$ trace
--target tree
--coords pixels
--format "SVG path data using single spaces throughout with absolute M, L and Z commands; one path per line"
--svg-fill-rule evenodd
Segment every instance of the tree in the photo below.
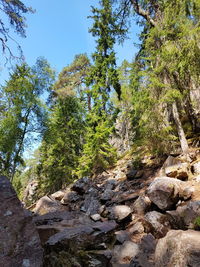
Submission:
M 191 124 L 193 133 L 198 132 L 199 128 L 198 112 L 196 106 L 197 102 L 194 98 L 194 91 L 198 91 L 199 55 L 199 15 L 200 5 L 198 0 L 172 1 L 154 1 L 132 0 L 123 0 L 118 1 L 121 5 L 122 10 L 126 4 L 129 9 L 133 8 L 134 12 L 138 22 L 143 28 L 141 36 L 141 48 L 139 54 L 142 50 L 142 55 L 146 79 L 148 80 L 148 85 L 152 98 L 158 98 L 157 106 L 162 117 L 166 117 L 174 119 L 168 122 L 169 127 L 171 123 L 175 125 L 183 152 L 188 152 L 188 146 L 184 126 L 181 119 L 186 115 Z
M 25 37 L 25 30 L 26 26 L 25 21 L 25 17 L 22 15 L 29 13 L 33 13 L 33 9 L 31 7 L 27 7 L 22 1 L 16 0 L 0 0 L 0 5 L 1 17 L 7 17 L 4 19 L 0 19 L 0 41 L 4 55 L 6 55 L 6 60 L 15 58 L 19 58 L 22 57 L 22 51 L 20 46 L 13 38 L 10 34 L 10 30 L 9 27 L 13 28 L 15 32 L 19 35 L 23 37 Z M 10 47 L 10 41 L 16 43 L 18 48 L 20 52 L 20 56 L 19 57 L 15 56 L 11 48 Z M 8 19 L 8 24 L 7 22 Z
M 84 133 L 84 116 L 82 108 L 80 102 L 76 96 L 68 95 L 64 97 L 57 97 L 56 102 L 52 108 L 51 113 L 48 120 L 48 126 L 43 139 L 41 147 L 39 150 L 40 152 L 40 163 L 37 168 L 40 185 L 40 190 L 44 193 L 52 193 L 66 185 L 68 182 L 68 184 L 76 178 L 75 174 L 75 170 L 78 164 L 78 159 L 81 153 L 82 147 L 82 137 Z
M 94 63 L 91 67 L 86 84 L 92 87 L 91 92 L 92 106 L 90 111 L 87 116 L 87 132 L 83 149 L 83 155 L 80 160 L 80 164 L 78 172 L 79 176 L 86 175 L 100 171 L 113 163 L 115 159 L 116 155 L 115 151 L 109 143 L 109 137 L 113 129 L 113 119 L 112 114 L 113 112 L 110 100 L 110 93 L 113 89 L 117 92 L 119 99 L 121 94 L 121 87 L 118 79 L 118 75 L 116 67 L 116 61 L 114 49 L 114 45 L 118 37 L 125 34 L 126 30 L 121 28 L 118 23 L 117 18 L 113 12 L 110 0 L 102 0 L 100 3 L 101 7 L 100 9 L 92 7 L 92 11 L 93 15 L 90 17 L 94 20 L 93 27 L 88 31 L 92 33 L 93 37 L 97 37 L 96 42 L 97 44 L 96 51 L 92 56 Z
M 74 95 L 79 96 L 79 97 L 82 101 L 86 101 L 88 110 L 91 110 L 91 95 L 90 88 L 86 86 L 86 81 L 89 74 L 90 68 L 91 66 L 90 61 L 86 54 L 78 54 L 80 55 L 76 55 L 72 63 L 69 65 L 63 68 L 63 69 L 59 75 L 58 79 L 54 86 L 54 94 L 63 97 L 69 95 Z
M 1 171 L 7 174 L 10 178 L 12 180 L 18 165 L 23 164 L 23 160 L 22 156 L 24 151 L 25 146 L 30 145 L 36 134 L 42 134 L 45 126 L 44 122 L 46 115 L 46 109 L 40 98 L 41 95 L 46 91 L 50 89 L 54 77 L 54 73 L 45 59 L 38 59 L 35 66 L 31 68 L 27 64 L 17 65 L 13 73 L 11 74 L 9 79 L 6 83 L 6 85 L 1 88 L 1 92 L 2 98 L 0 102 L 2 107 L 2 111 L 0 119 L 0 131 L 1 135 L 0 140 L 0 145 Z

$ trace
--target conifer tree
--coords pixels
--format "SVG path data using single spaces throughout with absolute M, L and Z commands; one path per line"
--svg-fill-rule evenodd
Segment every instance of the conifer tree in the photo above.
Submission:
M 110 101 L 110 92 L 114 89 L 120 98 L 121 92 L 121 87 L 118 78 L 118 74 L 116 68 L 116 61 L 114 49 L 114 45 L 117 39 L 117 36 L 125 34 L 125 30 L 120 28 L 115 15 L 112 10 L 111 0 L 100 0 L 101 9 L 92 7 L 93 16 L 90 17 L 94 20 L 93 27 L 89 30 L 96 39 L 97 44 L 95 53 L 92 56 L 94 64 L 91 68 L 87 81 L 87 85 L 92 87 L 91 91 L 92 107 L 87 117 L 87 121 L 88 123 L 86 139 L 83 151 L 83 155 L 80 160 L 80 164 L 78 174 L 83 175 L 100 171 L 114 162 L 115 154 L 114 150 L 108 141 L 113 128 L 112 113 L 112 109 Z
M 149 90 L 151 99 L 155 100 L 155 112 L 160 115 L 160 129 L 166 129 L 171 127 L 175 129 L 178 135 L 183 152 L 188 152 L 188 146 L 186 136 L 189 127 L 185 128 L 182 118 L 186 117 L 190 123 L 193 133 L 198 133 L 200 124 L 198 116 L 199 111 L 197 107 L 199 99 L 195 99 L 194 95 L 199 96 L 199 91 L 198 87 L 199 79 L 199 37 L 199 13 L 200 5 L 198 0 L 177 0 L 155 1 L 131 0 L 121 0 L 116 2 L 120 2 L 122 9 L 120 14 L 130 15 L 130 13 L 122 11 L 125 7 L 133 10 L 138 22 L 143 28 L 142 34 L 140 35 L 141 41 L 141 48 L 138 56 L 140 57 L 144 65 L 143 80 L 146 79 L 146 86 Z

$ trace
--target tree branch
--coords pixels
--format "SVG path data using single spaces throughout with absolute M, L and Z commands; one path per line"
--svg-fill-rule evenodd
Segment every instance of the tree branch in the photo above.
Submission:
M 133 6 L 136 13 L 141 16 L 149 22 L 151 26 L 155 27 L 156 26 L 156 22 L 152 19 L 148 11 L 145 10 L 139 5 L 138 0 L 130 0 Z

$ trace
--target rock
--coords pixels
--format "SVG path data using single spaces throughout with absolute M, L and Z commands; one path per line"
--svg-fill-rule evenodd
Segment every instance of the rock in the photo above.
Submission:
M 71 188 L 74 192 L 75 191 L 81 195 L 85 194 L 90 189 L 92 185 L 92 180 L 88 177 L 84 177 L 80 179 L 73 184 Z
M 51 197 L 55 199 L 56 200 L 57 200 L 61 201 L 65 194 L 65 191 L 64 190 L 60 190 L 56 192 L 52 194 L 51 193 Z
M 130 236 L 130 232 L 121 230 L 122 231 L 119 231 L 115 232 L 116 237 L 116 241 L 122 244 L 126 241 L 130 241 L 131 240 Z
M 169 157 L 168 155 L 168 157 L 165 161 L 162 167 L 162 170 L 165 170 L 165 168 L 175 165 L 180 164 L 183 162 L 179 159 L 170 155 Z
M 166 210 L 172 208 L 179 200 L 179 193 L 184 182 L 181 181 L 177 179 L 166 177 L 159 177 L 154 180 L 150 185 L 147 190 L 147 194 L 151 201 L 156 205 L 162 210 Z
M 118 226 L 116 222 L 113 220 L 110 221 L 100 222 L 95 223 L 93 226 L 94 229 L 101 232 L 105 234 L 110 232 L 114 230 Z
M 60 244 L 64 244 L 62 245 L 67 247 L 65 248 L 69 248 L 74 246 L 73 242 L 77 242 L 76 244 L 77 248 L 83 248 L 87 246 L 89 241 L 89 236 L 94 230 L 91 225 L 75 225 L 75 226 L 70 228 L 66 228 L 66 230 L 64 230 L 51 236 L 46 243 L 47 246 L 54 246 Z
M 171 217 L 172 218 L 174 223 L 174 227 L 178 227 L 182 229 L 194 228 L 198 226 L 197 223 L 197 218 L 200 218 L 200 201 L 191 201 L 183 205 L 181 205 L 177 207 L 176 211 L 169 211 L 167 212 Z M 200 222 L 199 223 L 200 225 Z
M 150 234 L 149 234 L 145 236 L 144 236 L 141 241 L 139 245 L 139 253 L 134 257 L 132 259 L 130 263 L 129 267 L 153 267 L 155 266 L 154 261 L 154 254 L 156 246 L 156 241 L 154 237 Z
M 93 221 L 97 221 L 101 220 L 101 216 L 98 214 L 94 214 L 90 216 Z
M 117 183 L 117 181 L 116 180 L 112 178 L 113 179 L 108 179 L 104 185 L 105 190 L 109 190 L 108 189 L 112 190 L 116 187 Z
M 132 208 L 133 212 L 138 214 L 143 215 L 148 211 L 151 205 L 151 202 L 148 196 L 139 196 L 137 200 L 136 200 L 132 206 Z
M 42 225 L 47 225 L 47 224 L 51 225 L 56 222 L 60 222 L 64 220 L 68 220 L 75 219 L 79 218 L 80 214 L 79 212 L 71 211 L 73 212 L 65 211 L 55 211 L 57 212 L 53 212 L 47 213 L 43 215 L 33 217 L 33 220 L 34 222 L 37 226 Z
M 124 193 L 119 190 L 117 194 L 115 194 L 115 195 L 112 199 L 112 203 L 117 204 L 115 203 L 121 204 L 119 203 L 124 203 L 128 201 L 132 201 L 136 200 L 139 196 L 138 192 L 135 192 L 135 190 L 130 190 L 126 192 L 124 192 Z
M 108 215 L 109 219 L 114 219 L 118 221 L 119 222 L 125 219 L 131 215 L 131 211 L 132 212 L 130 207 L 125 205 L 118 205 L 111 207 L 107 208 L 107 210 L 109 214 Z
M 28 183 L 24 192 L 23 202 L 24 202 L 28 205 L 34 202 L 37 198 L 38 180 L 37 182 L 37 180 L 33 180 Z
M 168 217 L 165 215 L 156 211 L 154 211 L 146 213 L 145 217 L 144 217 L 146 221 L 149 225 L 149 227 L 148 232 L 152 233 L 155 237 L 156 238 L 161 238 L 165 236 L 167 232 L 171 229 L 171 226 Z
M 37 201 L 35 208 L 34 207 L 33 212 L 38 213 L 36 214 L 42 215 L 50 212 L 54 212 L 60 210 L 64 210 L 64 208 L 60 203 L 60 202 L 55 200 L 55 199 L 49 197 L 49 196 L 45 196 L 43 197 Z
M 106 249 L 113 242 L 114 234 L 114 230 L 116 229 L 117 225 L 115 221 L 99 222 L 96 223 L 88 219 L 85 215 L 82 220 L 80 216 L 78 220 L 66 221 L 63 225 L 63 229 L 59 232 L 51 236 L 45 244 L 45 266 L 53 266 L 51 265 L 54 261 L 55 266 L 97 266 L 105 266 L 102 264 L 109 262 L 111 257 L 111 253 Z M 50 224 L 49 227 L 53 227 Z
M 130 169 L 126 174 L 127 179 L 130 180 L 134 179 L 136 176 L 137 172 L 138 171 L 134 169 Z
M 191 198 L 192 198 L 192 197 L 195 192 L 196 191 L 194 187 L 190 186 L 185 186 L 181 188 L 183 189 L 179 192 L 179 196 L 185 200 L 187 200 Z
M 110 260 L 112 256 L 111 251 L 109 250 L 98 250 L 94 251 L 91 251 L 87 252 L 84 258 L 84 266 L 92 267 L 96 267 L 109 266 Z
M 128 229 L 128 232 L 134 235 L 137 234 L 143 234 L 144 232 L 144 227 L 142 222 L 141 221 L 137 221 L 136 223 L 129 225 L 127 231 Z
M 71 191 L 71 189 L 68 189 L 67 192 L 66 191 L 61 201 L 62 204 L 69 204 L 71 202 L 75 202 L 79 200 L 80 200 L 81 197 L 80 196 L 77 192 Z
M 199 267 L 200 257 L 200 232 L 191 230 L 184 231 L 180 230 L 170 230 L 164 238 L 160 239 L 156 247 L 155 256 L 155 266 L 158 267 L 164 266 L 168 267 L 175 266 L 186 266 Z
M 46 214 L 42 216 L 37 216 L 40 218 L 36 218 L 35 221 L 37 228 L 42 244 L 44 244 L 50 237 L 67 229 L 72 229 L 75 227 L 81 227 L 85 225 L 87 226 L 91 226 L 92 227 L 94 223 L 89 217 L 81 213 L 75 212 L 64 212 L 60 213 L 52 213 Z
M 184 181 L 188 179 L 190 172 L 189 168 L 188 163 L 184 162 L 186 163 L 181 163 L 176 165 L 170 166 L 165 168 L 165 172 L 166 176 L 179 179 Z
M 43 267 L 43 252 L 40 243 L 39 237 L 34 224 L 32 221 L 32 216 L 28 211 L 24 210 L 17 196 L 8 179 L 4 176 L 0 176 L 0 241 L 0 260 L 1 266 L 10 267 L 8 266 L 25 267 Z
M 124 266 L 119 264 L 127 264 L 128 267 L 132 258 L 136 256 L 139 252 L 139 247 L 136 243 L 129 241 L 127 241 L 122 244 L 124 245 L 118 245 L 114 247 L 112 254 L 113 255 L 112 258 L 111 262 L 113 267 Z
M 99 199 L 96 198 L 96 196 L 93 196 L 89 194 L 87 195 L 86 195 L 83 205 L 81 207 L 81 211 L 85 212 L 87 215 L 91 215 L 98 214 L 101 206 Z
M 196 175 L 200 175 L 200 161 L 195 162 L 192 166 L 192 172 Z
M 103 194 L 102 194 L 100 198 L 102 202 L 103 200 L 103 202 L 106 201 L 111 200 L 114 195 L 114 192 L 110 189 L 106 189 Z
M 117 171 L 116 175 L 115 176 L 115 180 L 119 181 L 127 179 L 126 178 L 126 177 L 125 173 L 121 171 Z

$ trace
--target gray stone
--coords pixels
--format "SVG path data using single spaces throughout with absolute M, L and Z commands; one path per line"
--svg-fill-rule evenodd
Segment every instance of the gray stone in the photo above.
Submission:
M 139 247 L 136 243 L 129 241 L 127 241 L 122 244 L 124 245 L 118 245 L 114 247 L 113 252 L 113 256 L 111 262 L 113 267 L 121 266 L 118 264 L 129 264 L 132 258 L 136 256 L 139 252 Z
M 117 241 L 122 244 L 126 241 L 130 241 L 131 237 L 130 239 L 130 232 L 124 230 L 124 231 L 122 230 L 120 231 L 115 232 L 116 237 L 116 241 Z
M 189 176 L 190 172 L 189 165 L 188 167 L 188 163 L 184 162 L 186 163 L 181 163 L 176 165 L 170 166 L 165 168 L 165 172 L 166 176 L 179 179 L 182 180 L 187 180 Z
M 145 236 L 144 236 L 141 241 L 139 245 L 139 253 L 134 257 L 132 259 L 130 263 L 129 267 L 155 267 L 154 256 L 156 245 L 156 241 L 154 237 L 150 234 L 149 234 Z
M 148 233 L 149 232 L 151 232 L 155 237 L 156 238 L 161 238 L 165 236 L 167 232 L 171 229 L 171 224 L 170 226 L 169 218 L 165 215 L 156 211 L 152 211 L 147 213 L 146 214 L 144 218 L 149 225 Z
M 164 238 L 160 239 L 156 247 L 155 256 L 155 266 L 158 267 L 164 266 L 169 267 L 173 266 L 182 267 L 186 266 L 199 267 L 200 259 L 200 232 L 191 230 L 184 231 L 180 230 L 170 230 Z
M 119 222 L 125 219 L 131 215 L 131 211 L 132 212 L 130 207 L 125 205 L 118 205 L 111 207 L 107 208 L 108 214 L 109 212 L 108 216 L 110 219 L 114 219 L 118 221 Z
M 61 201 L 65 194 L 65 190 L 60 190 L 56 192 L 52 194 L 51 193 L 51 197 L 52 197 L 57 200 Z
M 4 176 L 0 176 L 0 219 L 0 239 L 0 265 L 5 267 L 9 266 L 14 266 L 18 267 L 22 266 L 27 267 L 41 267 L 43 264 L 43 252 L 40 244 L 40 240 L 34 224 L 32 221 L 31 213 L 25 211 L 22 206 L 11 184 L 8 179 Z
M 144 215 L 149 209 L 151 205 L 151 202 L 148 196 L 139 196 L 137 200 L 136 200 L 132 206 L 132 208 L 133 212 L 138 214 L 140 215 Z
M 75 182 L 71 188 L 72 190 L 77 192 L 78 193 L 82 195 L 85 193 L 87 193 L 88 190 L 91 186 L 92 182 L 90 178 L 88 177 L 84 177 L 80 179 Z
M 183 229 L 194 228 L 198 226 L 196 220 L 199 216 L 200 219 L 200 201 L 189 201 L 189 202 L 179 206 L 177 208 L 175 211 L 168 211 L 167 213 L 171 216 L 174 227 L 177 227 Z
M 158 178 L 157 178 L 152 182 L 148 188 L 147 193 L 150 200 L 162 210 L 166 210 L 172 208 L 179 200 L 179 193 L 184 182 L 181 181 L 177 179 L 166 177 L 160 177 Z
M 37 201 L 35 208 L 34 207 L 33 212 L 38 213 L 36 214 L 42 215 L 50 212 L 54 212 L 60 210 L 64 210 L 64 208 L 60 203 L 60 202 L 48 196 L 45 196 L 41 198 Z
M 83 205 L 81 207 L 81 211 L 85 212 L 87 215 L 91 215 L 99 213 L 100 208 L 101 206 L 100 202 L 96 197 L 89 194 L 87 195 L 86 195 Z
M 69 188 L 66 193 L 65 191 L 65 193 L 61 201 L 62 204 L 69 204 L 71 202 L 75 202 L 79 200 L 80 200 L 81 197 L 80 196 L 77 192 L 71 191 Z
M 90 216 L 93 221 L 97 221 L 101 220 L 101 216 L 98 214 L 94 214 Z
M 193 171 L 195 175 L 200 175 L 200 161 L 196 162 L 192 165 L 192 167 Z
M 130 169 L 126 174 L 126 176 L 128 180 L 132 180 L 132 179 L 136 178 L 137 170 L 133 169 Z
M 102 194 L 100 198 L 102 202 L 103 201 L 106 201 L 111 200 L 114 194 L 114 192 L 110 189 L 106 189 L 103 194 Z

